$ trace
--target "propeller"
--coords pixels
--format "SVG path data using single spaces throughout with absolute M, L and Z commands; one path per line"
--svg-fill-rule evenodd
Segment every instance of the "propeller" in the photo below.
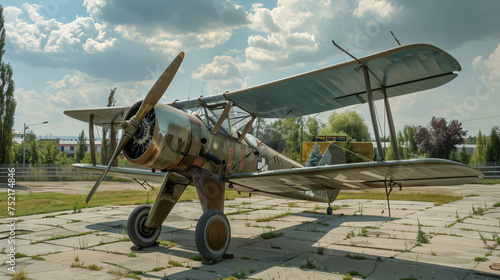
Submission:
M 113 163 L 119 154 L 133 137 L 133 136 L 139 129 L 141 121 L 146 115 L 157 103 L 161 98 L 173 79 L 179 68 L 184 58 L 184 52 L 181 52 L 171 63 L 155 83 L 146 96 L 136 114 L 131 118 L 122 122 L 121 125 L 124 130 L 124 132 L 115 151 L 105 171 L 93 187 L 87 197 L 84 203 L 84 207 L 86 206 L 100 185 L 110 169 Z

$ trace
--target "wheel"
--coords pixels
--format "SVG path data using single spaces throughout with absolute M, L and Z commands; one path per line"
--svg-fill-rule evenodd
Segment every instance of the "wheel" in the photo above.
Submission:
M 131 241 L 136 245 L 143 248 L 151 246 L 155 244 L 161 232 L 161 227 L 157 228 L 150 228 L 145 226 L 146 221 L 151 208 L 151 205 L 140 205 L 132 211 L 129 217 L 127 225 L 127 232 Z
M 332 207 L 329 206 L 327 209 L 327 213 L 328 215 L 332 215 L 332 210 L 333 212 Z
M 223 258 L 225 253 L 228 248 L 230 241 L 230 226 L 227 217 L 221 212 L 217 210 L 208 210 L 200 217 L 195 230 L 195 241 L 198 251 L 205 261 L 217 261 Z

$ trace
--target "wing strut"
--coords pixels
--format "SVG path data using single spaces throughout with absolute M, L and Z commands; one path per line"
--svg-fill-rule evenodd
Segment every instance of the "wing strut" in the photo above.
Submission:
M 387 181 L 387 178 L 384 182 L 386 194 L 387 201 L 388 207 L 389 218 L 391 218 L 391 214 L 390 201 L 389 196 L 393 189 L 395 185 L 399 186 L 399 187 L 401 191 L 402 187 L 400 183 L 395 182 L 391 181 L 393 180 Z M 388 188 L 389 185 L 389 190 Z
M 378 128 L 375 109 L 371 87 L 369 75 L 368 68 L 365 64 L 362 68 L 363 69 L 366 88 L 370 113 L 374 132 L 376 140 L 377 146 L 377 152 L 379 156 L 380 161 L 383 161 L 385 157 L 384 154 L 380 137 L 380 134 Z
M 396 135 L 395 128 L 393 120 L 392 113 L 389 101 L 387 95 L 386 89 L 382 84 L 381 88 L 384 98 L 384 102 L 387 118 L 390 131 L 391 141 L 391 146 L 392 146 L 395 157 L 396 160 L 400 160 L 399 148 Z
M 384 161 L 385 158 L 380 137 L 379 129 L 378 128 L 375 109 L 373 96 L 371 86 L 369 74 L 369 68 L 365 65 L 358 59 L 354 56 L 342 48 L 332 40 L 332 43 L 339 49 L 351 57 L 355 60 L 360 64 L 362 64 L 362 67 L 364 75 L 365 84 L 371 118 L 374 132 L 377 145 L 377 152 L 379 157 L 379 161 Z

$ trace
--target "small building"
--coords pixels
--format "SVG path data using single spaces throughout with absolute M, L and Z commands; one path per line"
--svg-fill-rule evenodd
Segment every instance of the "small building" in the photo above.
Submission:
M 470 155 L 474 153 L 476 149 L 476 144 L 458 144 L 460 145 L 455 145 L 457 152 L 461 152 L 463 147 L 465 147 L 468 155 L 469 154 Z
M 76 151 L 76 147 L 78 143 L 78 141 L 74 140 L 59 140 L 58 143 L 57 148 L 58 146 L 59 151 L 66 153 L 68 157 L 72 157 L 75 155 Z M 98 155 L 101 151 L 101 141 L 95 141 L 96 148 L 96 152 Z M 85 152 L 90 151 L 90 143 L 87 139 L 85 142 Z
M 24 138 L 23 132 L 19 131 L 14 131 L 13 129 L 13 141 L 17 142 L 18 144 L 23 143 L 21 142 L 25 139 Z

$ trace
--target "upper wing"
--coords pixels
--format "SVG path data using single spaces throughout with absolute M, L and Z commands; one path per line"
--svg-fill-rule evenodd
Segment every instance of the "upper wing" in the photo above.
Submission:
M 236 105 L 257 117 L 266 118 L 288 118 L 311 114 L 367 102 L 367 96 L 363 73 L 359 63 L 354 60 L 277 81 L 232 92 L 194 99 L 172 102 L 173 106 L 185 110 L 199 107 L 200 103 L 207 104 L 230 100 Z M 380 92 L 381 86 L 385 86 L 388 97 L 393 97 L 438 87 L 454 79 L 457 75 L 453 71 L 461 71 L 461 66 L 453 57 L 444 51 L 434 46 L 425 44 L 416 44 L 397 47 L 386 51 L 358 59 L 361 63 L 370 69 L 371 88 L 374 93 L 375 100 L 384 98 Z
M 94 124 L 97 125 L 102 126 L 106 128 L 110 128 L 111 124 L 119 124 L 123 119 L 125 115 L 129 108 L 128 106 L 124 106 L 120 107 L 108 107 L 92 109 L 85 109 L 71 110 L 63 111 L 66 115 L 81 121 L 88 122 L 90 115 L 94 115 Z
M 403 187 L 429 186 L 460 185 L 476 181 L 484 175 L 482 173 L 466 165 L 443 159 L 418 159 L 412 160 L 345 164 L 271 171 L 233 174 L 229 175 L 229 181 L 245 190 L 250 191 L 254 190 L 274 194 L 296 191 L 339 189 L 355 189 L 378 188 L 384 187 L 386 182 L 393 182 L 398 183 Z

